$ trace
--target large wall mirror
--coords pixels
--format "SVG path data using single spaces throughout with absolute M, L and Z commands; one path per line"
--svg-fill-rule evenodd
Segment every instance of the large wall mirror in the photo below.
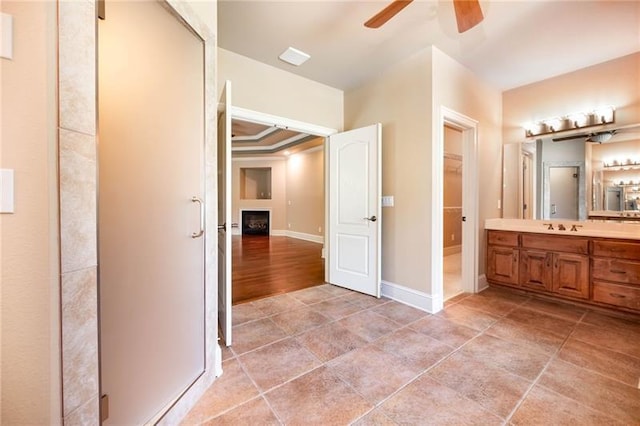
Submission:
M 505 144 L 503 150 L 503 217 L 528 219 L 609 220 L 640 220 L 640 124 L 607 131 L 607 137 L 595 136 L 605 132 L 595 131 L 590 134 L 558 137 L 550 136 L 531 141 Z

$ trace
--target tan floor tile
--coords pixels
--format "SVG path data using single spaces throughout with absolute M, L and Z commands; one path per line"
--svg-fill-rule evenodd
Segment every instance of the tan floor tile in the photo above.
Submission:
M 590 311 L 587 312 L 582 321 L 583 323 L 614 330 L 621 334 L 627 334 L 636 339 L 640 339 L 640 316 L 631 317 L 625 318 L 602 314 L 596 312 Z
M 504 318 L 493 325 L 485 331 L 485 334 L 491 335 L 502 339 L 520 344 L 532 346 L 538 350 L 551 355 L 558 351 L 565 338 L 544 329 L 536 328 L 524 323 Z
M 292 335 L 298 334 L 326 323 L 331 320 L 310 307 L 305 307 L 295 310 L 289 311 L 274 315 L 269 318 L 287 333 L 287 334 Z
M 376 298 L 376 297 L 357 292 L 353 292 L 349 294 L 342 297 L 346 298 L 349 301 L 363 308 L 369 308 L 387 303 L 391 300 L 384 297 Z
M 187 415 L 182 423 L 183 425 L 199 424 L 231 408 L 247 401 L 255 397 L 259 394 L 258 390 L 253 384 L 251 380 L 243 371 L 237 359 L 232 359 L 223 363 L 223 373 L 203 395 L 193 408 Z
M 309 331 L 295 338 L 321 360 L 325 362 L 359 347 L 364 346 L 367 342 L 361 337 L 350 331 L 342 325 L 334 322 Z
M 351 293 L 352 293 L 352 291 L 348 289 L 336 285 L 330 284 L 325 284 L 319 287 L 333 295 L 331 296 L 337 297 L 347 295 Z
M 529 346 L 525 346 L 487 335 L 481 335 L 462 348 L 460 352 L 479 361 L 501 368 L 527 379 L 532 380 L 538 376 L 550 359 L 550 355 L 539 352 L 533 349 Z
M 573 400 L 539 386 L 534 386 L 513 416 L 510 423 L 514 425 L 536 425 L 573 426 L 575 425 L 586 426 L 619 425 L 620 423 L 600 412 L 596 411 L 584 406 Z
M 372 309 L 375 312 L 403 325 L 411 323 L 431 314 L 426 312 L 395 301 L 390 302 Z
M 233 305 L 232 310 L 232 320 L 234 326 L 240 325 L 247 322 L 252 321 L 266 317 L 265 313 L 257 307 L 252 303 L 245 303 L 241 304 Z
M 573 322 L 578 322 L 583 316 L 587 310 L 583 308 L 571 305 L 571 304 L 546 300 L 534 298 L 532 298 L 523 304 L 523 307 L 548 314 Z
M 497 321 L 500 317 L 462 306 L 463 301 L 454 305 L 453 305 L 438 313 L 436 315 L 440 317 L 464 326 L 480 331 L 484 330 Z
M 371 403 L 376 404 L 416 377 L 423 370 L 410 364 L 403 363 L 402 359 L 373 346 L 367 346 L 355 350 L 338 358 L 327 364 L 330 370 L 352 386 L 358 393 Z
M 238 359 L 244 366 L 249 375 L 263 392 L 281 384 L 293 378 L 303 374 L 321 365 L 317 358 L 296 341 L 290 338 L 262 347 L 259 349 L 240 356 Z
M 349 301 L 348 298 L 342 297 L 338 297 L 326 301 L 311 305 L 310 307 L 319 312 L 323 315 L 332 319 L 337 320 L 365 309 Z
M 562 337 L 566 337 L 571 333 L 575 326 L 575 322 L 562 319 L 552 315 L 526 308 L 524 306 L 518 308 L 507 315 L 507 318 L 530 326 L 548 331 Z
M 446 300 L 445 299 L 444 306 L 445 308 L 457 303 L 458 303 L 465 298 L 470 296 L 470 293 L 462 293 L 453 297 Z
M 323 366 L 265 394 L 266 398 L 280 419 L 286 424 L 319 424 L 331 425 L 348 424 L 361 416 L 373 407 L 337 376 Z
M 375 346 L 386 352 L 393 354 L 402 358 L 404 363 L 408 365 L 413 365 L 422 370 L 425 370 L 446 356 L 453 352 L 454 348 L 435 339 L 407 328 L 403 328 L 374 342 Z
M 481 297 L 487 297 L 493 299 L 497 299 L 505 301 L 509 301 L 519 305 L 523 303 L 531 298 L 531 296 L 525 293 L 520 292 L 513 289 L 508 289 L 500 287 L 489 287 L 484 290 L 476 294 Z
M 400 328 L 401 324 L 389 319 L 370 310 L 366 310 L 349 316 L 337 322 L 342 325 L 354 333 L 365 339 L 366 341 L 370 342 L 394 331 Z
M 280 425 L 279 421 L 268 405 L 262 397 L 247 402 L 240 406 L 205 423 L 206 426 L 223 425 L 235 426 L 242 425 L 259 425 L 263 426 L 274 425 Z
M 315 286 L 317 287 L 312 287 L 290 293 L 289 294 L 296 299 L 305 304 L 309 305 L 327 300 L 336 297 L 328 290 L 323 286 Z
M 384 415 L 380 409 L 374 409 L 374 410 L 362 417 L 353 424 L 353 426 L 397 426 L 397 423 L 394 422 L 385 415 Z
M 428 376 L 423 376 L 410 384 L 382 404 L 379 409 L 389 418 L 396 423 L 404 425 L 458 425 L 462 424 L 469 425 L 498 425 L 502 423 L 501 419 L 482 408 L 479 404 L 463 396 L 451 389 L 438 383 Z
M 600 346 L 618 352 L 637 357 L 640 352 L 640 337 L 635 336 L 627 330 L 615 328 L 594 326 L 583 323 L 579 323 L 575 328 L 571 336 L 573 338 L 596 346 Z
M 262 311 L 266 315 L 271 315 L 303 307 L 306 305 L 289 294 L 281 294 L 281 295 L 270 297 L 252 302 L 253 305 Z
M 579 402 L 595 410 L 604 409 L 608 415 L 626 423 L 635 424 L 640 424 L 640 389 L 627 385 L 559 360 L 555 360 L 549 366 L 539 380 L 538 384 Z
M 639 385 L 640 375 L 640 358 L 638 358 L 612 351 L 605 348 L 588 344 L 581 341 L 570 338 L 565 344 L 558 355 L 558 358 L 583 368 L 588 369 L 635 387 Z M 636 355 L 640 356 L 640 352 Z
M 268 318 L 247 323 L 232 328 L 234 342 L 232 347 L 235 353 L 238 355 L 283 338 L 288 335 L 272 321 Z
M 497 297 L 491 297 L 475 295 L 472 295 L 459 302 L 459 305 L 472 309 L 478 310 L 496 316 L 504 316 L 521 304 L 509 300 L 505 300 Z
M 426 373 L 439 382 L 453 389 L 463 395 L 475 401 L 488 410 L 504 419 L 508 416 L 528 389 L 532 382 L 500 368 L 495 367 L 459 353 L 452 355 Z
M 435 315 L 426 317 L 411 324 L 409 327 L 414 330 L 429 336 L 455 348 L 460 347 L 479 334 L 478 331 L 452 322 Z

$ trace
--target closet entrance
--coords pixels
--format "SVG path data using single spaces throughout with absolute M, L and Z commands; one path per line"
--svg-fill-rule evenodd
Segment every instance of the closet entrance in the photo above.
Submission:
M 462 198 L 462 175 L 463 166 L 462 143 L 462 132 L 445 124 L 444 129 L 443 181 L 443 297 L 445 301 L 463 292 L 462 283 Z

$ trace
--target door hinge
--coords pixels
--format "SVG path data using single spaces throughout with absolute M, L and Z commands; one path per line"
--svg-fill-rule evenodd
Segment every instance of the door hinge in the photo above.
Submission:
M 109 415 L 109 399 L 108 394 L 106 394 L 101 396 L 100 401 L 100 415 L 101 423 L 106 421 L 108 419 Z
M 106 16 L 106 13 L 105 8 L 106 10 L 105 4 L 105 0 L 98 0 L 97 3 L 97 17 L 101 20 L 105 20 Z

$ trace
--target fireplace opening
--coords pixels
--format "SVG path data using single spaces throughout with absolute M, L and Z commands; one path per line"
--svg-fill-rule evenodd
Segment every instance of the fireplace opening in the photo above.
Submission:
M 242 211 L 242 235 L 269 235 L 269 229 L 270 211 Z

